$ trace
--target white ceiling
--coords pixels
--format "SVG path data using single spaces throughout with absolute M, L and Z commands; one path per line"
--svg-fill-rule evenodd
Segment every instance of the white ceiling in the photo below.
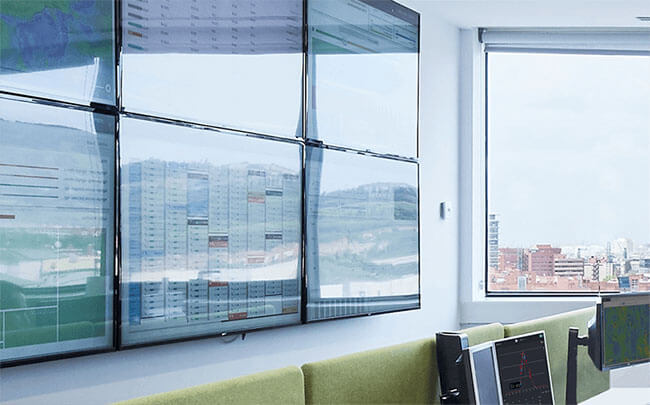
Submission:
M 650 28 L 650 22 L 637 21 L 636 16 L 650 16 L 650 0 L 404 0 L 405 5 L 410 6 L 424 13 L 432 12 L 454 24 L 464 28 L 477 27 L 613 27 Z

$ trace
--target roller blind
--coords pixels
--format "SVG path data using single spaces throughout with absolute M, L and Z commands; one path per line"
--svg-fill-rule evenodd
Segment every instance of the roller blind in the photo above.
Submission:
M 485 52 L 565 53 L 580 54 L 614 54 L 637 55 L 650 55 L 650 30 L 605 30 L 601 31 L 589 30 L 561 30 L 544 29 L 528 30 L 485 28 L 480 30 L 480 40 L 484 45 Z

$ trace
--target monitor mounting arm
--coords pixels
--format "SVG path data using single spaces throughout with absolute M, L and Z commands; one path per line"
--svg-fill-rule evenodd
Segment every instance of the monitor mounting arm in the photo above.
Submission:
M 579 336 L 579 329 L 574 327 L 569 328 L 568 343 L 567 370 L 566 395 L 566 405 L 573 405 L 577 404 L 577 364 L 578 346 L 589 346 L 589 336 Z

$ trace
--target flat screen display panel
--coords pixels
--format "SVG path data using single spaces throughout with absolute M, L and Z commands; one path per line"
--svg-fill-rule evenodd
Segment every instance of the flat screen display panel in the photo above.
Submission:
M 417 156 L 418 102 L 419 14 L 391 1 L 379 0 L 309 0 L 308 5 L 308 128 L 307 137 L 321 140 L 328 144 L 411 157 Z
M 493 347 L 492 342 L 472 347 L 469 349 L 475 400 L 477 405 L 489 405 L 501 403 L 501 395 Z
M 626 294 L 614 295 L 602 298 L 602 323 L 603 369 L 607 369 L 650 361 L 650 293 L 642 293 L 640 294 Z
M 122 344 L 127 345 L 300 323 L 301 211 L 301 145 L 265 140 L 201 129 L 122 117 L 120 122 L 122 269 L 121 289 L 122 299 Z
M 301 114 L 303 49 L 302 40 L 303 9 L 301 0 L 150 0 L 145 3 L 138 0 L 124 0 L 122 4 L 123 50 L 122 60 L 123 76 L 123 106 L 128 111 L 215 125 L 221 127 L 287 137 L 302 137 Z
M 550 404 L 554 403 L 544 331 L 529 334 L 512 337 L 494 342 L 498 368 L 503 404 Z
M 20 360 L 41 356 L 112 347 L 113 340 L 113 318 L 114 220 L 115 120 L 113 116 L 49 106 L 38 105 L 11 99 L 0 98 L 0 361 Z
M 0 90 L 86 104 L 93 102 L 115 105 L 116 81 L 114 19 L 114 2 L 105 0 L 39 0 L 11 1 L 2 0 L 0 8 Z
M 419 238 L 418 215 L 418 165 L 413 163 L 374 157 L 308 146 L 306 154 L 306 276 L 308 281 L 307 302 L 307 317 L 309 321 L 419 308 Z

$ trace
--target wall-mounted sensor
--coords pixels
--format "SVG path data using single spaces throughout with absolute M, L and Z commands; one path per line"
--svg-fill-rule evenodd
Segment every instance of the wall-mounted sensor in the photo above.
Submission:
M 441 219 L 445 219 L 449 217 L 451 214 L 451 203 L 447 202 L 441 202 L 440 205 L 440 215 Z

